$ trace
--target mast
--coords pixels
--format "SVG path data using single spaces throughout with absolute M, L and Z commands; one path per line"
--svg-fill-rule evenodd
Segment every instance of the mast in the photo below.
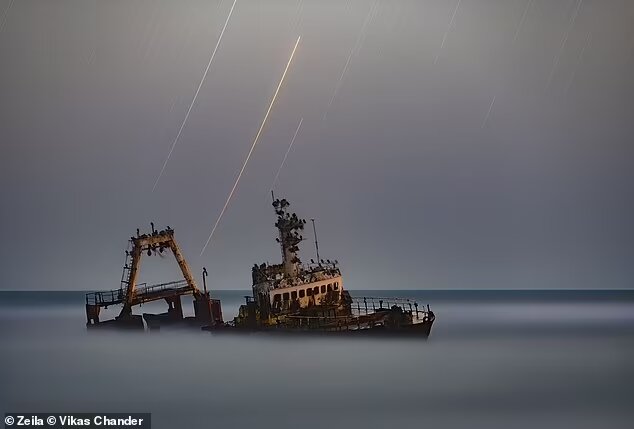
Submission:
M 315 225 L 315 219 L 313 218 L 311 218 L 311 220 L 313 228 L 315 240 L 315 245 L 317 261 L 318 264 L 321 265 L 319 253 L 317 235 Z
M 283 262 L 283 271 L 285 276 L 294 277 L 298 276 L 300 260 L 297 254 L 299 250 L 298 244 L 303 240 L 303 236 L 300 235 L 299 231 L 303 230 L 306 221 L 297 217 L 295 213 L 289 213 L 286 208 L 290 205 L 286 199 L 275 199 L 272 204 L 278 217 L 275 225 L 279 233 L 277 240 L 280 245 Z

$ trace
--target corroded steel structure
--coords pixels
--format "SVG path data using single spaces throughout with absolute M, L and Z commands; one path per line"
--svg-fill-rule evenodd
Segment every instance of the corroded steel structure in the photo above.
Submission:
M 220 301 L 211 299 L 207 291 L 203 292 L 199 290 L 191 270 L 183 254 L 174 237 L 174 230 L 169 227 L 160 231 L 156 231 L 153 223 L 151 233 L 141 234 L 137 228 L 137 235 L 130 238 L 119 289 L 103 292 L 93 292 L 86 295 L 86 304 L 87 326 L 94 326 L 103 323 L 99 319 L 101 309 L 113 305 L 122 305 L 122 309 L 113 322 L 117 322 L 121 325 L 128 325 L 140 328 L 143 324 L 141 318 L 132 314 L 133 307 L 148 302 L 159 300 L 165 300 L 168 305 L 167 313 L 160 315 L 143 314 L 143 318 L 149 323 L 156 325 L 157 320 L 179 321 L 183 319 L 181 296 L 186 295 L 193 295 L 195 320 L 204 323 L 214 324 L 222 322 Z M 165 252 L 171 252 L 176 260 L 183 275 L 184 280 L 165 283 L 149 286 L 138 284 L 138 276 L 143 255 L 163 254 Z
M 243 329 L 272 330 L 287 332 L 299 331 L 364 333 L 384 331 L 404 333 L 414 333 L 425 337 L 429 335 L 435 316 L 429 307 L 420 309 L 414 300 L 393 298 L 363 298 L 363 306 L 360 300 L 354 300 L 343 285 L 343 279 L 338 261 L 318 259 L 303 264 L 298 255 L 299 245 L 305 238 L 301 235 L 307 222 L 289 211 L 289 202 L 285 199 L 274 199 L 272 204 L 277 216 L 275 226 L 278 232 L 277 242 L 280 246 L 282 260 L 280 264 L 255 264 L 252 268 L 252 296 L 246 298 L 246 304 L 241 306 L 232 326 Z M 318 254 L 317 241 L 315 236 L 316 249 Z

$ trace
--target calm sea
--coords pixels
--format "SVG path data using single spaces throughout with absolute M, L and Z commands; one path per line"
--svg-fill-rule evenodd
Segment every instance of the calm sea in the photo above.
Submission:
M 239 336 L 216 336 L 202 331 L 174 329 L 140 333 L 86 331 L 83 292 L 0 292 L 0 412 L 151 412 L 153 428 L 384 428 L 397 427 L 460 428 L 633 428 L 634 409 L 634 291 L 352 291 L 355 296 L 408 296 L 430 305 L 438 317 L 428 341 L 399 339 L 281 338 L 258 334 Z M 226 319 L 234 316 L 247 291 L 218 291 Z M 142 307 L 142 312 L 162 312 L 166 307 L 156 303 Z M 191 300 L 183 299 L 184 308 L 191 314 Z

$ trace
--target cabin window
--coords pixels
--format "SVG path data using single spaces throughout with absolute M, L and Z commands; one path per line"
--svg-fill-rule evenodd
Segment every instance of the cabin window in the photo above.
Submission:
M 312 296 L 313 294 L 313 290 L 314 289 L 310 288 L 306 290 L 306 295 L 308 296 Z
M 297 291 L 293 291 L 292 293 L 291 291 L 291 298 L 292 300 L 296 300 L 297 298 Z
M 321 293 L 325 293 L 326 291 L 326 287 L 327 286 L 323 285 L 321 287 Z
M 334 285 L 334 290 L 338 290 L 339 288 L 338 282 L 335 282 Z
M 288 301 L 289 299 L 289 293 L 287 292 L 283 294 L 283 299 L 284 301 Z
M 327 287 L 327 289 L 330 293 L 332 290 L 332 284 L 328 284 Z
M 279 294 L 275 294 L 274 297 L 274 302 L 278 302 L 281 301 L 281 295 Z
M 305 296 L 305 290 L 300 290 L 299 292 L 299 296 L 300 298 L 304 298 Z

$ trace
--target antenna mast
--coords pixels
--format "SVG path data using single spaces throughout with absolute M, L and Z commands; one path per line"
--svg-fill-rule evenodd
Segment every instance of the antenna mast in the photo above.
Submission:
M 321 263 L 319 253 L 317 236 L 315 224 L 315 219 L 313 218 L 311 218 L 311 220 L 313 228 L 315 240 L 315 244 L 317 260 L 318 264 L 321 265 Z

